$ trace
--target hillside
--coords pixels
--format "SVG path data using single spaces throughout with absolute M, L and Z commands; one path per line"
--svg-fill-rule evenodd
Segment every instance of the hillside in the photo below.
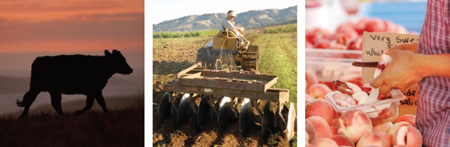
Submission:
M 192 15 L 187 16 L 177 19 L 165 21 L 155 25 L 153 25 L 153 32 L 171 31 L 185 31 L 208 30 L 219 30 L 221 26 L 221 22 L 226 18 L 226 13 L 216 13 L 214 14 Z M 274 9 L 256 10 L 246 11 L 248 12 L 237 13 L 237 16 L 234 20 L 237 25 L 241 25 L 247 28 L 261 27 L 276 24 L 292 21 L 297 19 L 297 6 L 293 6 L 288 8 L 282 9 Z

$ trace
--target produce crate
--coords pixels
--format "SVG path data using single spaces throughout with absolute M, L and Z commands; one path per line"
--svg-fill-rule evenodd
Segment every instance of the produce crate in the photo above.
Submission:
M 346 112 L 352 110 L 357 109 L 361 110 L 367 114 L 370 118 L 373 124 L 380 124 L 386 122 L 391 122 L 397 119 L 399 113 L 398 112 L 399 101 L 403 100 L 406 98 L 400 90 L 392 90 L 391 93 L 393 97 L 393 98 L 383 100 L 368 104 L 359 105 L 346 107 L 338 105 L 335 99 L 339 96 L 341 96 L 339 91 L 332 92 L 327 94 L 325 97 L 328 102 L 329 102 L 336 112 L 338 112 L 340 116 L 341 115 Z

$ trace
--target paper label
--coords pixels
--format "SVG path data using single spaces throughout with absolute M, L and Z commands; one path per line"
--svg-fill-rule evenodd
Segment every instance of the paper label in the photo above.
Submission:
M 363 37 L 363 45 L 362 56 L 363 62 L 378 62 L 382 54 L 392 48 L 402 44 L 415 42 L 419 40 L 419 36 L 417 35 L 402 34 L 375 32 L 369 33 L 371 32 L 364 32 Z M 399 112 L 399 116 L 406 114 L 416 114 L 417 107 L 418 93 L 418 84 L 415 84 L 405 89 L 401 89 L 402 93 L 406 96 L 406 100 L 400 101 Z M 375 68 L 363 68 L 363 83 L 368 83 L 370 79 L 373 79 L 374 71 L 375 73 Z

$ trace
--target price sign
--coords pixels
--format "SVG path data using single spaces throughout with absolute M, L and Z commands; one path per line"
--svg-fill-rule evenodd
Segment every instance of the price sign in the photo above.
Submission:
M 416 42 L 420 39 L 418 35 L 401 34 L 390 33 L 372 32 L 373 33 L 368 32 L 364 32 L 363 37 L 363 45 L 362 56 L 363 62 L 378 62 L 382 54 L 389 49 L 397 46 L 402 44 Z M 406 114 L 416 114 L 417 107 L 418 93 L 418 84 L 415 84 L 405 89 L 400 89 L 407 98 L 400 102 L 399 111 L 399 116 Z M 368 83 L 370 79 L 373 79 L 374 71 L 375 73 L 375 68 L 363 68 L 363 83 Z

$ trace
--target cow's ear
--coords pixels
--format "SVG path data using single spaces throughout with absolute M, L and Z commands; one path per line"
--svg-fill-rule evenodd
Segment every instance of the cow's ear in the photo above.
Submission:
M 114 49 L 112 52 L 112 54 L 115 54 L 120 53 L 120 52 Z
M 112 54 L 107 50 L 104 51 L 106 56 L 110 56 Z

